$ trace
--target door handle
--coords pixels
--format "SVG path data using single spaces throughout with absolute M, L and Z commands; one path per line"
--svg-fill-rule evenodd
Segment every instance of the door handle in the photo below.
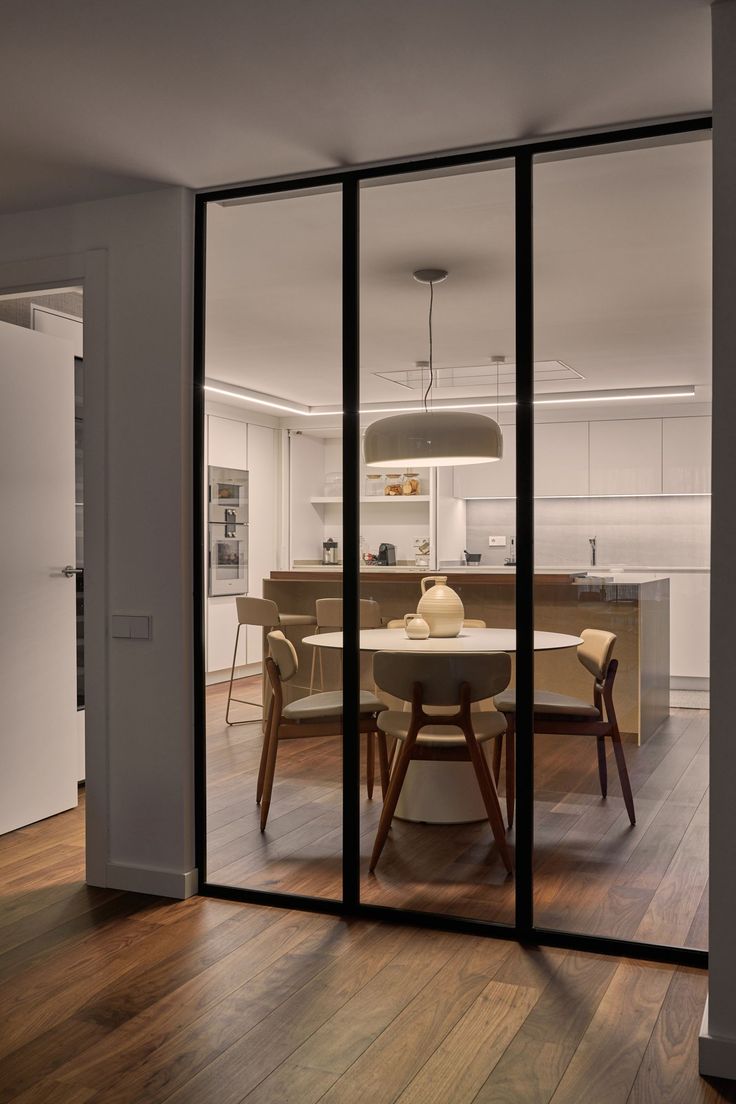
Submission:
M 82 569 L 73 567 L 72 565 L 67 565 L 61 569 L 61 574 L 69 578 L 75 577 L 77 575 L 82 574 Z

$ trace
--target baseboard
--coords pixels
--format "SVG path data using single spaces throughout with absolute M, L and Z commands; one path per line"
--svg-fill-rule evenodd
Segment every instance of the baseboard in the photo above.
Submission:
M 237 679 L 259 675 L 262 673 L 262 664 L 258 662 L 237 667 L 236 666 L 234 678 Z M 230 668 L 224 670 L 207 672 L 205 678 L 205 682 L 206 686 L 228 682 L 230 678 Z
M 127 891 L 181 899 L 189 897 L 198 892 L 198 873 L 196 868 L 185 872 L 117 863 L 106 863 L 106 887 Z
M 723 1078 L 730 1080 L 736 1080 L 736 1039 L 719 1038 L 710 1035 L 708 1029 L 708 1004 L 706 1000 L 699 1040 L 699 1071 L 702 1076 Z
M 670 676 L 670 690 L 679 690 L 702 691 L 709 692 L 710 688 L 710 679 L 706 677 Z

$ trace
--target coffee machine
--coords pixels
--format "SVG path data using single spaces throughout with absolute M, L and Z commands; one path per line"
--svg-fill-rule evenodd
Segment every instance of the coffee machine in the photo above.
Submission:
M 386 566 L 396 566 L 396 550 L 395 545 L 388 543 L 381 543 L 379 547 L 378 553 L 375 561 L 377 565 Z

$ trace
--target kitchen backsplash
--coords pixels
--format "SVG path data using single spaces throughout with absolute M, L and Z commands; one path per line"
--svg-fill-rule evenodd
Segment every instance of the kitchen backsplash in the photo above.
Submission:
M 653 496 L 624 498 L 544 499 L 536 501 L 535 561 L 539 566 L 562 567 L 588 564 L 590 557 L 589 537 L 597 537 L 598 563 L 603 566 L 708 567 L 710 563 L 710 496 Z M 508 547 L 488 547 L 489 535 L 513 535 L 515 531 L 515 502 L 511 500 L 470 500 L 467 504 L 467 550 L 482 553 L 481 564 L 500 566 L 509 554 Z

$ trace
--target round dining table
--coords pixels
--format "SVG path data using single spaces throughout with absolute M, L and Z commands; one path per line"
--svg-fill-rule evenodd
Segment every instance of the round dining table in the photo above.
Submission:
M 425 760 L 415 760 L 410 763 L 395 814 L 400 819 L 417 822 L 436 823 L 467 823 L 486 819 L 486 811 L 471 762 L 452 762 Z M 409 639 L 404 629 L 375 628 L 359 630 L 359 648 L 361 652 L 395 651 L 428 652 L 501 652 L 514 653 L 516 649 L 516 631 L 511 629 L 463 627 L 458 636 L 447 638 Z M 583 642 L 580 637 L 561 633 L 534 631 L 534 651 L 570 650 Z M 339 631 L 304 636 L 303 643 L 319 648 L 343 649 L 343 633 Z M 492 703 L 481 703 L 480 708 L 492 708 Z M 483 749 L 491 749 L 491 740 Z

